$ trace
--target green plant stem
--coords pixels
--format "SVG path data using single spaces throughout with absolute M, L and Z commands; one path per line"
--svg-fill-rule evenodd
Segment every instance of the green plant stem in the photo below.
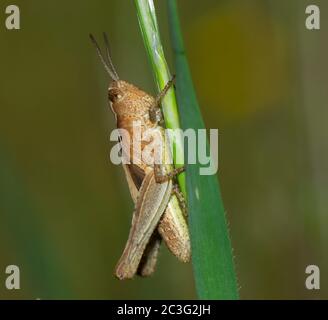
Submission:
M 154 5 L 153 0 L 135 0 L 137 11 L 138 19 L 143 38 L 155 77 L 156 83 L 159 90 L 162 90 L 166 84 L 172 77 L 169 71 L 167 63 L 164 54 L 163 47 L 161 43 L 158 25 Z M 162 101 L 162 109 L 166 127 L 170 129 L 180 129 L 180 123 L 176 99 L 174 88 L 172 86 Z M 182 137 L 179 135 L 170 138 L 173 138 L 171 142 L 173 145 L 173 160 L 176 168 L 180 167 L 184 165 L 184 154 Z M 185 181 L 185 173 L 181 173 L 178 177 L 178 183 L 185 197 L 187 197 Z

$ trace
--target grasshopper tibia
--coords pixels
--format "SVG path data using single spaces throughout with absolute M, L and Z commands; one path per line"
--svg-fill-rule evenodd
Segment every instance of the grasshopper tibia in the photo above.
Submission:
M 175 75 L 173 75 L 171 79 L 167 82 L 165 86 L 155 99 L 154 105 L 152 105 L 149 109 L 149 117 L 151 122 L 156 123 L 162 123 L 164 119 L 160 108 L 160 104 L 163 98 L 164 98 L 168 91 L 174 83 L 175 79 Z
M 175 194 L 178 200 L 180 205 L 183 212 L 186 217 L 188 216 L 186 202 L 184 196 L 179 187 L 177 184 L 174 184 L 172 190 L 172 194 Z
M 158 164 L 154 164 L 154 169 L 155 179 L 157 183 L 162 183 L 166 181 L 170 180 L 182 172 L 185 171 L 185 167 L 176 168 L 171 171 L 167 173 L 163 173 L 162 168 L 162 166 Z

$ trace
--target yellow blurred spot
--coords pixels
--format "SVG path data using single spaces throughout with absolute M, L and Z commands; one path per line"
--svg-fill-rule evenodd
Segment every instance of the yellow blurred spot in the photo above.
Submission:
M 285 34 L 281 28 L 277 26 L 262 5 L 253 6 L 248 2 L 243 5 L 229 5 L 216 8 L 206 15 L 194 21 L 188 29 L 186 36 L 188 51 L 193 77 L 198 95 L 202 104 L 202 108 L 218 108 L 217 112 L 226 119 L 235 120 L 255 113 L 262 109 L 272 107 L 279 104 L 287 89 L 287 47 Z

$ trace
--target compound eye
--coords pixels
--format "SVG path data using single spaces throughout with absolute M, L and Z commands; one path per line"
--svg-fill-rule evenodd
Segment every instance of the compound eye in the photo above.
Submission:
M 112 88 L 110 89 L 109 89 L 108 93 L 108 97 L 111 102 L 114 102 L 118 100 L 122 97 L 120 90 L 119 90 L 116 88 Z

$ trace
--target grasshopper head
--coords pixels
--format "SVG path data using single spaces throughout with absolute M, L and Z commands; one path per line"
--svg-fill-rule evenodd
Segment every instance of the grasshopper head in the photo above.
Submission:
M 109 86 L 108 91 L 108 98 L 111 103 L 112 109 L 114 113 L 118 116 L 122 116 L 127 115 L 132 116 L 136 118 L 144 116 L 145 112 L 148 112 L 148 108 L 153 99 L 144 92 L 135 86 L 127 82 L 122 80 L 112 81 Z
M 118 75 L 112 62 L 109 46 L 109 42 L 106 33 L 103 34 L 106 48 L 106 56 L 104 56 L 99 46 L 94 37 L 90 33 L 90 38 L 93 43 L 95 47 L 99 57 L 111 79 L 108 90 L 108 98 L 111 103 L 112 110 L 118 117 L 126 115 L 138 117 L 143 117 L 146 112 L 148 115 L 148 110 L 149 106 L 153 102 L 153 98 L 141 90 L 129 83 L 119 79 Z
M 126 109 L 125 105 L 126 91 L 126 82 L 125 82 L 121 80 L 116 81 L 114 80 L 110 82 L 108 90 L 108 100 L 110 101 L 112 110 L 115 114 L 119 116 L 125 113 Z
M 108 98 L 111 103 L 114 104 L 119 101 L 122 100 L 123 96 L 124 90 L 122 90 L 120 83 L 124 81 L 111 81 L 109 85 L 108 92 Z

